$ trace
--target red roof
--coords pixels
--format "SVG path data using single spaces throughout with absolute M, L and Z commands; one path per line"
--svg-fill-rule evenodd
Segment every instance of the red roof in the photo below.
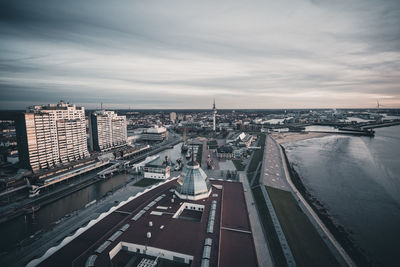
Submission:
M 107 216 L 42 262 L 39 266 L 84 266 L 90 255 L 97 255 L 95 266 L 112 266 L 109 253 L 120 241 L 135 244 L 144 245 L 194 256 L 192 266 L 200 266 L 205 238 L 212 238 L 210 266 L 217 266 L 219 260 L 219 266 L 257 266 L 257 262 L 243 190 L 242 184 L 237 182 L 210 181 L 215 185 L 222 185 L 222 190 L 212 186 L 211 196 L 203 200 L 193 201 L 181 200 L 176 197 L 174 203 L 170 203 L 174 193 L 169 190 L 175 187 L 175 181 L 171 181 L 153 189 L 127 203 Z M 172 218 L 173 214 L 180 208 L 182 202 L 204 205 L 204 209 L 200 221 L 176 218 Z M 118 237 L 100 254 L 94 251 L 100 246 L 125 224 L 129 223 L 130 227 Z M 214 199 L 217 204 L 213 234 L 206 231 L 211 203 Z M 148 209 L 140 218 L 135 221 L 131 219 L 158 197 L 164 195 L 162 199 Z M 152 211 L 163 212 L 163 215 L 151 215 Z M 151 238 L 146 237 L 146 232 L 151 232 Z M 157 209 L 158 206 L 168 207 L 168 209 Z M 117 260 L 125 259 L 122 254 Z M 149 227 L 149 221 L 153 222 L 153 226 Z M 164 225 L 163 229 L 159 228 Z

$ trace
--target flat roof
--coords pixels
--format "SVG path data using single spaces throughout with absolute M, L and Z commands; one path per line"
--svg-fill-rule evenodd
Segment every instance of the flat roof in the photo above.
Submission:
M 112 266 L 116 258 L 119 262 L 124 258 L 122 250 L 111 260 L 108 253 L 121 242 L 147 246 L 193 256 L 192 266 L 200 266 L 204 248 L 205 240 L 212 240 L 210 250 L 210 266 L 257 266 L 257 261 L 242 184 L 238 182 L 211 180 L 211 185 L 223 185 L 218 188 L 212 186 L 212 192 L 208 198 L 195 201 L 183 200 L 176 197 L 173 191 L 176 185 L 176 180 L 171 181 L 160 185 L 132 200 L 115 210 L 43 261 L 38 266 L 84 266 L 90 256 L 97 255 L 94 266 Z M 195 204 L 199 207 L 203 207 L 202 213 L 199 220 L 189 220 L 182 217 L 172 218 L 176 212 L 181 210 L 182 203 Z M 216 203 L 214 229 L 212 233 L 206 232 L 212 203 Z M 151 239 L 146 236 L 147 232 L 151 232 Z M 160 205 L 168 209 L 159 209 Z M 153 226 L 148 226 L 151 220 Z

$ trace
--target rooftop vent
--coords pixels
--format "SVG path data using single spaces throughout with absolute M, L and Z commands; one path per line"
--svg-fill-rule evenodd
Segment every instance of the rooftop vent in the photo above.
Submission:
M 148 224 L 150 228 L 151 227 L 153 226 L 153 222 L 151 221 L 150 220 Z
M 149 240 L 151 237 L 151 232 L 147 232 L 146 236 Z

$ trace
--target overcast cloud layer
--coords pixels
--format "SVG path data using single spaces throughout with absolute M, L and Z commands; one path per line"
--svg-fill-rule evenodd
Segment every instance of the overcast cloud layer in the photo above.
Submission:
M 400 107 L 400 1 L 299 1 L 220 1 L 150 1 L 53 1 L 10 1 L 0 1 L 0 109 L 24 108 L 29 105 L 52 103 L 62 99 L 94 109 L 102 103 L 109 108 L 209 108 L 215 96 L 218 108 L 260 108 L 375 107 L 377 99 L 386 107 Z

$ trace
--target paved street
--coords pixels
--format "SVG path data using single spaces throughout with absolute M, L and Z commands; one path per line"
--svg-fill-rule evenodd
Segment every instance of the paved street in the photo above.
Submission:
M 282 162 L 279 149 L 276 143 L 269 135 L 267 135 L 265 147 L 264 156 L 263 173 L 262 171 L 264 185 L 265 185 L 283 190 L 290 191 L 290 189 L 283 176 L 284 174 L 282 166 Z

